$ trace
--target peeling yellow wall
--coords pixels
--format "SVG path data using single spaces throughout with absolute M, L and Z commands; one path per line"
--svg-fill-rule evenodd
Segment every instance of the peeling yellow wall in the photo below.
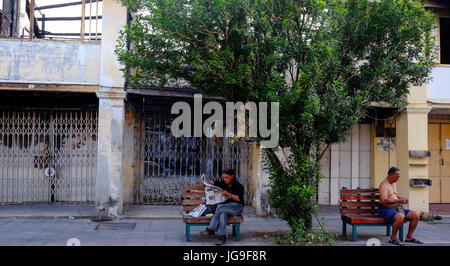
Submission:
M 134 123 L 137 118 L 129 106 L 125 110 L 125 122 L 124 137 L 123 160 L 123 185 L 122 190 L 124 203 L 133 203 L 133 180 L 135 168 L 137 167 L 135 159 L 135 134 L 139 134 L 139 132 L 135 132 Z
M 410 93 L 408 97 L 408 105 L 397 119 L 397 159 L 401 174 L 401 178 L 398 182 L 397 187 L 400 195 L 409 199 L 408 207 L 413 210 L 419 211 L 428 212 L 429 208 L 429 196 L 428 187 L 411 187 L 409 184 L 409 179 L 418 178 L 428 179 L 428 158 L 413 158 L 409 156 L 409 151 L 428 151 L 428 116 L 429 108 L 427 107 L 426 90 L 426 86 L 420 87 L 414 87 L 410 89 Z
M 31 41 L 23 39 L 0 39 L 0 82 L 11 83 L 28 83 L 61 84 L 99 85 L 100 43 L 84 43 L 72 41 L 55 41 L 35 40 Z
M 371 148 L 372 154 L 372 187 L 378 188 L 381 182 L 386 178 L 389 168 L 397 165 L 396 151 L 396 138 L 392 139 L 395 143 L 390 143 L 389 147 L 384 147 L 380 144 L 387 138 L 383 137 L 376 137 L 375 124 L 372 124 L 371 128 L 372 132 L 371 137 L 372 135 L 372 150 Z M 385 121 L 385 127 L 391 127 L 395 128 L 395 121 Z
M 118 61 L 115 52 L 115 48 L 120 31 L 127 23 L 127 9 L 118 2 L 120 1 L 108 0 L 103 0 L 103 15 L 101 51 L 100 81 L 100 87 L 123 88 L 125 81 L 122 73 L 120 70 L 123 66 Z
M 376 137 L 375 130 L 375 124 L 372 125 L 372 186 L 377 187 L 386 178 L 388 169 L 393 166 L 400 168 L 400 178 L 396 185 L 400 196 L 408 198 L 409 200 L 408 208 L 418 211 L 428 212 L 429 206 L 428 187 L 422 187 L 418 188 L 410 186 L 409 181 L 413 178 L 428 178 L 428 158 L 411 158 L 408 152 L 413 150 L 428 151 L 428 122 L 427 91 L 426 85 L 423 86 L 410 88 L 410 92 L 407 98 L 408 106 L 392 120 L 388 121 L 384 121 L 385 128 L 394 127 L 396 128 L 395 144 L 391 144 L 390 149 L 386 149 L 386 146 L 380 145 L 385 137 Z

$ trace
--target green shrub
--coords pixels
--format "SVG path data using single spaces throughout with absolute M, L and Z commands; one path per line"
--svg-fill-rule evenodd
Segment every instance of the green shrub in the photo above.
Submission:
M 291 232 L 279 236 L 271 237 L 267 237 L 271 240 L 281 245 L 309 246 L 329 245 L 330 246 L 334 244 L 337 237 L 337 235 L 328 231 L 323 222 L 318 229 L 306 230 L 304 221 L 301 218 L 299 221 L 295 222 L 292 228 Z

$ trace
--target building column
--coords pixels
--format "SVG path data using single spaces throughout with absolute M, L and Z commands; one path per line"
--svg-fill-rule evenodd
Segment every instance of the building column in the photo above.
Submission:
M 126 93 L 122 91 L 111 91 L 102 90 L 96 93 L 99 99 L 98 153 L 97 158 L 96 194 L 96 209 L 97 215 L 100 219 L 115 218 L 122 214 L 123 197 L 122 193 L 123 163 L 123 142 L 125 118 L 124 101 Z
M 264 151 L 261 147 L 259 143 L 253 145 L 252 164 L 252 175 L 253 199 L 254 205 L 256 208 L 256 212 L 258 216 L 265 217 L 271 215 L 270 204 L 270 198 L 268 192 L 270 188 L 269 183 L 269 174 L 266 169 L 266 164 L 263 155 Z
M 430 108 L 422 106 L 410 106 L 404 109 L 400 115 L 396 119 L 396 150 L 397 165 L 400 169 L 400 178 L 397 184 L 397 189 L 400 196 L 405 197 L 409 199 L 408 208 L 412 210 L 427 212 L 429 211 L 429 202 L 428 187 L 414 187 L 410 186 L 410 179 L 418 178 L 423 179 L 428 179 L 428 158 L 411 156 L 410 151 L 428 151 L 428 113 Z
M 111 0 L 103 0 L 103 15 L 101 48 L 100 71 L 100 91 L 96 92 L 99 99 L 99 115 L 97 167 L 96 188 L 96 212 L 99 219 L 108 219 L 115 218 L 122 214 L 122 208 L 124 199 L 123 184 L 124 130 L 125 132 L 125 114 L 124 101 L 126 97 L 126 93 L 124 90 L 125 81 L 122 73 L 120 69 L 123 67 L 117 59 L 115 52 L 115 48 L 120 32 L 127 23 L 127 9 L 119 1 Z

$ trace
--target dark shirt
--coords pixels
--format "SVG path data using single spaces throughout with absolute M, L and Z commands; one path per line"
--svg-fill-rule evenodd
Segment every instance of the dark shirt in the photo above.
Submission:
M 234 195 L 236 195 L 238 196 L 240 201 L 236 201 L 231 198 L 227 199 L 225 202 L 225 203 L 230 202 L 237 202 L 243 205 L 245 205 L 244 202 L 244 187 L 238 182 L 237 182 L 235 178 L 233 178 L 231 187 L 224 182 L 223 180 L 219 181 L 215 181 L 214 184 L 216 186 L 222 188 L 222 189 L 227 191 Z

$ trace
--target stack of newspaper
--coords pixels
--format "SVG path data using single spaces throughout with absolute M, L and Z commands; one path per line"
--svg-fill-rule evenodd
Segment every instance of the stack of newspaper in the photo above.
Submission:
M 206 205 L 204 204 L 202 204 L 198 206 L 193 210 L 188 213 L 187 216 L 196 217 L 200 217 L 206 209 Z

